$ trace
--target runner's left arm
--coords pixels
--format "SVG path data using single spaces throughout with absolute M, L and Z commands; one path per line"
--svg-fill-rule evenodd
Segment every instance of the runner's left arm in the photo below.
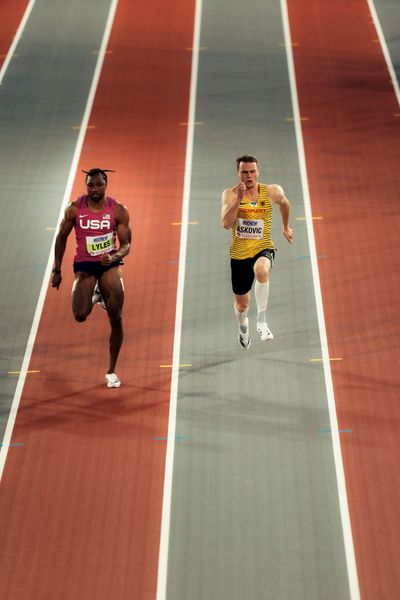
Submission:
M 131 238 L 132 236 L 130 224 L 130 217 L 127 209 L 123 204 L 118 204 L 116 211 L 117 235 L 120 247 L 116 253 L 112 254 L 103 254 L 101 261 L 104 266 L 123 258 L 129 254 L 131 245 Z
M 290 205 L 289 201 L 285 195 L 281 185 L 274 184 L 270 186 L 270 196 L 273 202 L 279 206 L 283 227 L 283 234 L 286 239 L 289 243 L 292 243 L 293 237 L 293 230 L 289 225 Z

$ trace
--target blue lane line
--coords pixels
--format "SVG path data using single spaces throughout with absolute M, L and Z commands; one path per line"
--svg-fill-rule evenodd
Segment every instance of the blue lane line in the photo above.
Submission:
M 179 263 L 179 259 L 171 259 L 173 260 L 168 260 L 168 263 L 171 264 L 177 264 Z M 186 263 L 191 263 L 195 262 L 195 259 L 190 259 L 190 258 L 185 260 Z
M 24 446 L 24 443 L 9 443 L 11 444 L 0 443 L 0 446 L 18 447 Z
M 329 428 L 325 428 L 327 429 L 318 429 L 319 433 L 332 433 L 332 430 Z M 350 429 L 344 429 L 337 431 L 340 433 L 349 433 L 353 431 Z
M 298 260 L 309 260 L 311 259 L 311 255 L 303 255 L 298 257 Z M 324 259 L 328 258 L 328 255 L 317 255 L 317 260 Z

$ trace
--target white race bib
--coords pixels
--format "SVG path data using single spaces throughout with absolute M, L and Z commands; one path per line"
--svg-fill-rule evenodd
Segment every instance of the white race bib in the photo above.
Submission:
M 86 248 L 88 253 L 92 256 L 103 255 L 101 254 L 107 253 L 114 249 L 114 239 L 113 232 L 109 232 L 109 233 L 97 236 L 86 236 Z
M 263 240 L 264 219 L 256 220 L 251 220 L 239 218 L 236 221 L 235 232 L 236 230 L 236 236 L 243 239 L 252 239 Z

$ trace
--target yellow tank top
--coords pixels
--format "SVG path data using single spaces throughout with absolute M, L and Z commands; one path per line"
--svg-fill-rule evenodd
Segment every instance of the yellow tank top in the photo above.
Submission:
M 252 202 L 248 198 L 244 197 L 240 204 L 236 220 L 232 228 L 232 241 L 230 251 L 230 256 L 235 259 L 244 259 L 253 257 L 262 250 L 274 248 L 274 243 L 271 238 L 272 208 L 272 203 L 268 195 L 266 184 L 259 183 L 259 194 L 257 202 Z

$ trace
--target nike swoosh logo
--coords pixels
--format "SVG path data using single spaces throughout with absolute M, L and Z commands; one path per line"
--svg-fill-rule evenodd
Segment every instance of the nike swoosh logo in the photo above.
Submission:
M 88 214 L 82 215 L 81 213 L 80 217 L 83 218 L 89 216 Z

